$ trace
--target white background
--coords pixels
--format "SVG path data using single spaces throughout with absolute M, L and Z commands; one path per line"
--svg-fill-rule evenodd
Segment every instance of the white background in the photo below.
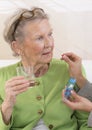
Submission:
M 0 59 L 14 59 L 10 48 L 8 44 L 6 43 L 5 42 L 3 38 L 3 33 L 4 23 L 9 15 L 10 15 L 18 8 L 22 7 L 29 8 L 32 6 L 38 6 L 42 8 L 48 13 L 50 17 L 50 21 L 52 26 L 54 30 L 55 48 L 54 53 L 54 57 L 60 57 L 60 56 L 63 52 L 72 51 L 79 55 L 84 59 L 88 59 L 92 60 L 92 0 L 0 0 Z

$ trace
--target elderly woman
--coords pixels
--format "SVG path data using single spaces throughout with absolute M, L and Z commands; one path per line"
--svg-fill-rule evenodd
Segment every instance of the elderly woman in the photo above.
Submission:
M 87 123 L 88 113 L 85 113 L 78 111 L 75 112 L 68 108 L 62 101 L 61 96 L 61 92 L 69 79 L 70 78 L 67 65 L 64 61 L 60 60 L 52 59 L 53 53 L 54 42 L 52 34 L 52 30 L 47 14 L 40 8 L 34 8 L 30 10 L 26 9 L 21 9 L 8 20 L 4 35 L 5 39 L 9 44 L 15 55 L 21 57 L 21 61 L 13 65 L 8 66 L 0 69 L 0 102 L 1 106 L 0 121 L 0 129 L 3 130 L 47 130 L 51 129 L 56 130 L 91 130 L 91 128 L 88 128 Z M 19 65 L 25 68 L 33 66 L 34 70 L 35 79 L 37 83 L 31 86 L 31 81 L 25 78 L 25 76 L 17 76 L 16 67 L 17 69 Z M 75 85 L 76 90 L 79 88 Z

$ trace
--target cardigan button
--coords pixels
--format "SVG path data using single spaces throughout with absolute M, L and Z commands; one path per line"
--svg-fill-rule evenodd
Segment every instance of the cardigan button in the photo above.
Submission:
M 37 100 L 41 100 L 42 98 L 40 95 L 36 97 Z
M 35 85 L 39 86 L 41 84 L 39 83 L 41 82 L 37 81 L 36 80 Z
M 53 127 L 52 123 L 51 125 L 50 123 L 49 128 L 52 129 Z
M 40 109 L 38 112 L 39 115 L 40 113 L 40 115 L 44 112 Z

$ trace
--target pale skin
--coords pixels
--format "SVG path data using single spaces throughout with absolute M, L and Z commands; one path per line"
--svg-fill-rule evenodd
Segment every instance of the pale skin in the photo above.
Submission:
M 74 77 L 77 81 L 77 83 L 80 88 L 83 87 L 86 82 L 86 78 L 83 76 L 82 71 L 82 61 L 80 57 L 71 52 L 67 52 L 69 53 L 64 53 L 62 56 L 62 58 L 64 61 L 68 63 L 69 67 L 69 69 L 70 77 Z
M 23 77 L 13 77 L 13 78 L 7 81 L 5 85 L 5 98 L 3 103 L 2 104 L 2 111 L 1 109 L 2 113 L 3 119 L 6 124 L 8 124 L 10 120 L 14 105 L 15 105 L 16 101 L 16 96 L 22 93 L 23 92 L 27 91 L 29 86 L 29 81 L 27 80 Z
M 38 19 L 31 23 L 30 22 L 23 27 L 23 31 L 25 35 L 23 42 L 23 43 L 20 44 L 20 40 L 18 38 L 17 40 L 12 42 L 12 47 L 14 51 L 20 53 L 23 66 L 32 65 L 34 68 L 35 73 L 38 76 L 40 76 L 46 73 L 48 69 L 48 64 L 51 60 L 53 55 L 53 52 L 54 42 L 52 34 L 52 29 L 50 25 L 48 20 L 46 19 L 40 20 Z M 3 119 L 6 124 L 9 124 L 12 114 L 13 108 L 16 102 L 16 96 L 28 90 L 30 82 L 23 77 L 17 76 L 19 77 L 14 77 L 7 81 L 5 85 L 5 98 L 2 104 L 2 108 L 1 108 Z M 39 75 L 37 74 L 39 70 L 40 70 L 40 74 Z
M 68 63 L 69 67 L 70 76 L 76 78 L 77 82 L 77 84 L 78 84 L 80 88 L 84 86 L 87 81 L 86 79 L 82 74 L 81 68 L 82 66 L 81 62 L 81 58 L 74 54 L 75 53 L 68 52 L 70 53 L 65 53 L 62 55 L 62 59 L 66 61 Z M 73 91 L 71 91 L 71 94 L 73 98 L 73 100 L 69 100 L 64 97 L 64 91 L 66 90 L 63 90 L 62 94 L 63 102 L 72 109 L 75 110 L 79 110 L 88 111 L 88 112 L 92 111 L 92 102 L 85 98 L 81 96 L 80 96 Z
M 92 102 L 85 98 L 81 96 L 80 96 L 73 91 L 71 91 L 71 94 L 73 98 L 73 100 L 69 100 L 64 97 L 64 89 L 62 93 L 63 102 L 69 107 L 73 110 L 80 110 L 90 112 L 92 111 Z

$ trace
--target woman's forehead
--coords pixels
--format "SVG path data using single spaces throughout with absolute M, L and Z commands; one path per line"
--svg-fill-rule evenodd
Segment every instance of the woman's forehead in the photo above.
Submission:
M 52 28 L 48 20 L 46 19 L 42 20 L 38 20 L 31 22 L 30 22 L 27 24 L 26 25 L 24 28 L 25 34 L 26 32 L 29 33 L 33 33 L 37 34 L 42 31 L 43 32 L 47 31 L 51 31 L 52 29 Z

